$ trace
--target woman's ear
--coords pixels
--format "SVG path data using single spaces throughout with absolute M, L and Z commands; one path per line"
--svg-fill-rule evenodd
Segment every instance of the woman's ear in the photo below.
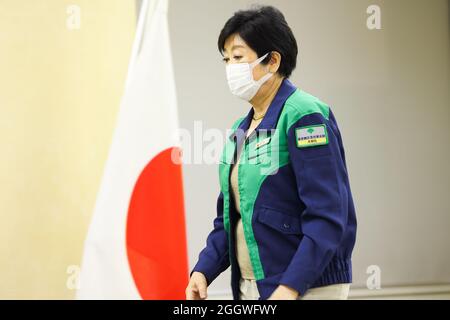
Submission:
M 270 59 L 268 63 L 269 68 L 269 72 L 274 73 L 276 73 L 278 70 L 280 66 L 281 62 L 281 57 L 280 53 L 276 51 L 272 51 L 270 55 L 271 58 Z

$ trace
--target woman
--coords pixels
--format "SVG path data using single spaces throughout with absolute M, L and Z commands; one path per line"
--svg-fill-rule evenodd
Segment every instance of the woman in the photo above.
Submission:
M 346 299 L 352 278 L 351 257 L 356 235 L 356 217 L 348 177 L 342 140 L 335 118 L 329 106 L 302 90 L 295 87 L 288 79 L 295 67 L 298 49 L 295 39 L 281 12 L 269 5 L 237 12 L 226 23 L 219 36 L 218 45 L 226 64 L 226 74 L 231 93 L 253 105 L 246 116 L 237 120 L 232 127 L 233 131 L 226 143 L 219 166 L 221 190 L 217 202 L 217 216 L 214 221 L 214 228 L 208 236 L 206 246 L 201 252 L 197 263 L 191 272 L 191 277 L 186 292 L 187 299 L 206 299 L 207 287 L 217 276 L 231 265 L 231 285 L 234 299 Z

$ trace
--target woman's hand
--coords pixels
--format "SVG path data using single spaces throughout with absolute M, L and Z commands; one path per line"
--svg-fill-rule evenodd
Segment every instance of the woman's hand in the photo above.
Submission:
M 299 292 L 287 286 L 283 285 L 279 285 L 276 290 L 272 293 L 268 300 L 296 300 L 299 294 Z
M 203 300 L 207 298 L 207 282 L 205 277 L 202 273 L 198 272 L 193 272 L 188 285 L 186 289 L 186 299 L 189 300 Z

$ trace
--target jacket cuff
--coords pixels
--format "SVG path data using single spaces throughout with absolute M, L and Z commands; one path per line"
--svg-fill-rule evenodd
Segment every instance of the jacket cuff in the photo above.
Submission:
M 306 292 L 311 286 L 309 282 L 304 279 L 308 279 L 308 276 L 303 274 L 300 272 L 290 272 L 288 268 L 279 281 L 280 286 L 281 285 L 285 285 L 299 292 L 299 296 L 303 296 Z

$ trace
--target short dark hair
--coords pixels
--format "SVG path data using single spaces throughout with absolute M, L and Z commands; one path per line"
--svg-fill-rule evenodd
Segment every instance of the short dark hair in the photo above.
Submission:
M 225 24 L 219 35 L 218 42 L 218 49 L 223 56 L 225 41 L 231 35 L 236 33 L 256 52 L 259 57 L 271 51 L 276 51 L 280 53 L 281 57 L 281 63 L 278 72 L 279 74 L 288 78 L 296 66 L 298 50 L 297 43 L 292 31 L 287 23 L 283 14 L 277 9 L 271 6 L 255 6 L 250 9 L 237 11 Z M 261 62 L 266 65 L 270 60 L 270 55 Z

